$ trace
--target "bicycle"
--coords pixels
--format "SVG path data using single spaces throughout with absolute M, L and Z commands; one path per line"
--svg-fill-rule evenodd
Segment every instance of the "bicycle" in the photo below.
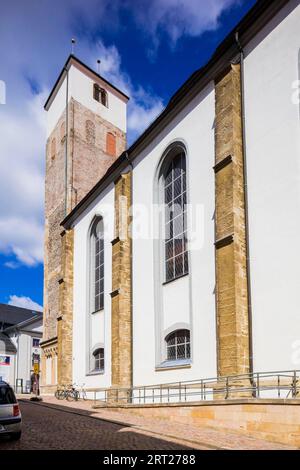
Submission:
M 83 383 L 83 384 L 79 386 L 79 385 L 77 386 L 81 389 L 79 390 L 78 391 L 79 395 L 79 399 L 82 398 L 85 402 L 88 398 L 87 399 L 87 394 L 84 388 L 85 383 Z
M 69 401 L 78 401 L 80 397 L 79 392 L 75 387 L 76 384 L 71 384 L 66 392 L 66 399 Z
M 60 385 L 55 392 L 55 398 L 59 400 L 65 399 L 66 398 L 67 386 L 65 385 Z

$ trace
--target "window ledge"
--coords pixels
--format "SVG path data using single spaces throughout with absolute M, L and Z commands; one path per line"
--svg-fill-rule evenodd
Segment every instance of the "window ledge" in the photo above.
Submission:
M 189 275 L 189 271 L 188 273 L 183 274 L 173 279 L 163 282 L 162 285 L 166 285 L 178 280 L 183 278 Z
M 85 374 L 87 376 L 102 375 L 104 375 L 104 372 L 106 371 L 102 370 L 98 370 L 96 371 L 92 371 Z
M 191 368 L 191 360 L 179 360 L 175 361 L 165 361 L 160 364 L 156 366 L 155 370 L 158 371 L 169 370 L 174 369 Z
M 103 307 L 98 310 L 94 311 L 89 314 L 93 315 L 96 314 L 104 310 L 104 307 Z

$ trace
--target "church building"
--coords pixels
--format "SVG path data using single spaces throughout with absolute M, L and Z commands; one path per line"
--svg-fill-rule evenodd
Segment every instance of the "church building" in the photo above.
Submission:
M 126 144 L 126 108 L 129 97 L 73 55 L 69 57 L 45 104 L 48 122 L 46 157 L 44 322 L 42 349 L 42 393 L 53 393 L 59 384 L 85 384 L 86 390 L 126 388 L 270 371 L 300 370 L 300 245 L 298 240 L 300 229 L 300 0 L 261 1 L 255 5 L 220 45 L 206 65 L 195 71 L 171 98 L 164 110 L 129 148 Z

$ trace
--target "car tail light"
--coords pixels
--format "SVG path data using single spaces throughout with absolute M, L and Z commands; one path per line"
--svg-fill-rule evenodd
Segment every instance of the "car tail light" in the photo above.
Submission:
M 13 406 L 13 414 L 14 418 L 15 416 L 19 416 L 20 412 L 20 409 L 18 404 L 14 405 Z

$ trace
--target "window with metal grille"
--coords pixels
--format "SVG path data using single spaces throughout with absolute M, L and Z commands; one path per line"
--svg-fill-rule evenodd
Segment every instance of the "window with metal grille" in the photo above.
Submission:
M 97 84 L 94 84 L 93 91 L 93 96 L 95 100 L 99 102 L 103 105 L 107 107 L 108 107 L 108 96 L 106 90 L 102 88 Z
M 167 360 L 173 360 L 190 359 L 190 330 L 182 330 L 178 330 L 171 333 L 165 338 L 166 344 L 166 353 Z
M 173 158 L 164 174 L 164 190 L 165 212 L 165 281 L 170 281 L 188 273 L 187 231 L 186 216 L 186 167 L 185 154 L 181 148 Z
M 103 348 L 99 348 L 93 352 L 94 360 L 94 370 L 104 370 L 104 350 Z
M 91 235 L 92 237 L 92 248 L 91 252 L 92 256 L 91 268 L 91 279 L 92 297 L 91 308 L 92 312 L 96 312 L 100 310 L 104 307 L 104 239 L 103 220 L 99 218 L 95 223 L 93 227 Z

